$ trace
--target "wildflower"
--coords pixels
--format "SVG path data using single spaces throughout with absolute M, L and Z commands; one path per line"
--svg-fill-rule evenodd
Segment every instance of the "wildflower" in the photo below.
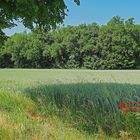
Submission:
M 135 106 L 133 108 L 134 112 L 135 111 L 139 108 Z
M 131 104 L 133 104 L 132 100 L 130 103 Z
M 127 108 L 122 108 L 124 112 L 125 113 L 131 110 L 130 109 L 129 107 Z
M 126 105 L 129 105 L 129 102 L 126 102 Z
M 122 108 L 125 103 L 126 102 L 121 102 L 118 107 L 121 108 Z
M 138 101 L 138 104 L 140 104 L 140 101 Z

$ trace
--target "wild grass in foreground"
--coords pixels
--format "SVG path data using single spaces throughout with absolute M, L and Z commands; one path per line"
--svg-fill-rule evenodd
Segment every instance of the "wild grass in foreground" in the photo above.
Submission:
M 125 114 L 118 108 L 118 104 L 122 101 L 134 101 L 134 105 L 140 98 L 140 86 L 138 85 L 123 84 L 107 83 L 89 83 L 83 84 L 73 84 L 49 85 L 45 85 L 41 84 L 37 86 L 27 87 L 23 89 L 19 92 L 15 87 L 13 90 L 0 89 L 0 140 L 113 140 L 118 139 L 122 140 L 131 139 L 133 140 L 140 139 L 140 120 L 135 116 L 135 112 Z
M 80 131 L 86 132 L 90 134 L 97 134 L 101 129 L 105 135 L 114 137 L 118 138 L 121 131 L 130 132 L 133 138 L 140 138 L 140 120 L 136 119 L 135 112 L 125 114 L 118 108 L 118 104 L 123 101 L 129 102 L 133 100 L 135 105 L 140 98 L 140 86 L 138 85 L 122 84 L 106 83 L 92 84 L 89 83 L 85 84 L 79 84 L 57 85 L 40 86 L 29 89 L 25 89 L 27 94 L 37 105 L 42 114 L 46 116 L 49 114 L 51 116 L 56 116 L 65 123 L 72 127 L 76 128 Z
M 37 104 L 30 99 L 22 95 L 21 95 L 0 90 L 0 140 L 88 140 L 86 139 L 91 140 L 94 138 L 83 132 L 84 133 L 79 132 L 77 129 L 64 125 L 62 121 L 56 117 L 51 117 L 50 118 L 49 113 L 47 117 L 41 114 L 38 109 Z

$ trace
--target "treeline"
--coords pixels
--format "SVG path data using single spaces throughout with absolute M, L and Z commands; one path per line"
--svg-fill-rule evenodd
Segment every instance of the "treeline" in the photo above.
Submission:
M 134 19 L 132 18 L 125 20 L 122 19 L 118 16 L 114 17 L 105 25 L 100 26 L 95 23 L 88 25 L 83 24 L 78 26 L 69 26 L 52 31 L 49 32 L 41 31 L 37 29 L 33 31 L 29 34 L 24 33 L 16 34 L 10 37 L 3 42 L 5 43 L 0 43 L 0 67 L 3 68 L 64 68 L 77 68 L 100 69 L 140 69 L 140 25 L 134 23 Z

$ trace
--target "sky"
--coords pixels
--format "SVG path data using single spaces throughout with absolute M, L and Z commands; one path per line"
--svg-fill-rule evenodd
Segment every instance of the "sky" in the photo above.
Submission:
M 136 23 L 140 23 L 140 0 L 81 0 L 81 2 L 80 6 L 77 6 L 74 2 L 74 0 L 65 0 L 67 7 L 68 5 L 69 12 L 67 13 L 68 15 L 65 19 L 64 24 L 66 25 L 64 26 L 70 25 L 74 25 L 85 24 L 83 23 L 89 24 L 95 22 L 99 24 L 100 25 L 106 24 L 113 16 L 119 16 L 124 19 L 127 19 L 132 17 L 135 18 Z M 24 27 L 21 23 L 17 23 L 18 26 L 15 27 L 11 29 L 8 29 L 4 30 L 7 35 L 9 36 L 14 34 L 15 33 L 26 31 L 24 30 L 30 31 Z

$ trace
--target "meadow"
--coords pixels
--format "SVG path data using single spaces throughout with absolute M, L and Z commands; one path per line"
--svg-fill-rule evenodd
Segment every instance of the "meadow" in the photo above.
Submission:
M 140 127 L 139 110 L 135 111 L 132 110 L 126 114 L 117 106 L 123 101 L 129 102 L 133 101 L 133 106 L 137 106 L 137 102 L 140 101 L 140 70 L 113 70 L 115 71 L 108 70 L 104 71 L 98 70 L 81 70 L 47 69 L 1 69 L 0 72 L 0 140 L 95 140 L 117 140 L 115 139 L 126 140 L 133 139 L 135 140 L 140 139 Z

